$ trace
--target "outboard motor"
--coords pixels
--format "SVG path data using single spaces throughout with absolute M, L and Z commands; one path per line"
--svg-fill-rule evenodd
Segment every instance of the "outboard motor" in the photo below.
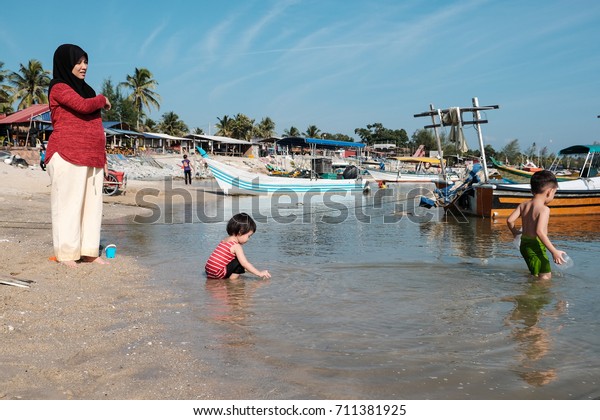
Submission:
M 357 179 L 358 177 L 358 169 L 355 165 L 350 165 L 345 168 L 343 173 L 342 175 L 344 179 Z

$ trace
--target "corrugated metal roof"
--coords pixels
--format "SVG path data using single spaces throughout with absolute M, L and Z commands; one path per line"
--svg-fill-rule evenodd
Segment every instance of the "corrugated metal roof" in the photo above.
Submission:
M 142 134 L 150 136 L 150 138 L 155 138 L 173 140 L 182 140 L 188 141 L 192 140 L 188 138 L 179 137 L 166 134 L 163 133 L 145 132 Z
M 48 104 L 35 104 L 25 109 L 18 111 L 4 118 L 0 119 L 0 124 L 7 124 L 24 123 L 28 122 L 32 119 L 37 117 L 43 114 L 51 112 Z M 48 119 L 44 118 L 44 121 L 49 121 L 50 119 L 48 115 Z
M 107 128 L 119 134 L 134 136 L 143 138 L 144 134 L 140 132 L 132 130 L 120 128 L 124 125 L 129 128 L 129 125 L 125 123 L 122 123 L 118 121 L 103 121 L 102 124 L 105 129 Z
M 202 135 L 196 134 L 192 134 L 188 135 L 190 136 L 197 139 L 202 139 L 219 142 L 229 144 L 239 144 L 252 145 L 252 143 L 248 141 L 244 140 L 235 139 L 227 137 L 219 136 Z
M 139 137 L 143 137 L 144 135 L 144 134 L 139 132 L 128 130 L 124 130 L 120 129 L 110 128 L 110 130 L 114 131 L 120 134 L 135 136 Z

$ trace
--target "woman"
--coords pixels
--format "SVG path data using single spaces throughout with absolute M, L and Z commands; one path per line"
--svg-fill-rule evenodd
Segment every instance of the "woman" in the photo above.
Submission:
M 52 224 L 54 249 L 56 260 L 70 267 L 76 267 L 78 261 L 107 264 L 99 255 L 100 232 L 102 215 L 102 191 L 106 159 L 104 131 L 101 118 L 101 109 L 110 109 L 111 105 L 108 99 L 102 95 L 96 95 L 94 90 L 84 81 L 88 65 L 88 54 L 77 45 L 65 44 L 58 47 L 54 54 L 53 67 L 53 77 L 48 91 L 53 129 L 48 144 L 45 158 L 52 185 L 51 195 Z

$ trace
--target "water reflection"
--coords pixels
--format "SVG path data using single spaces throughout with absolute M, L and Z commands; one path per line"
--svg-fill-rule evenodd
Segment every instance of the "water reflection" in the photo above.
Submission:
M 489 220 L 483 219 L 470 218 L 463 220 L 458 220 L 454 218 L 442 218 L 442 220 L 418 225 L 422 235 L 427 238 L 432 249 L 438 248 L 440 255 L 448 252 L 445 250 L 452 250 L 452 254 L 464 258 L 487 259 L 494 255 L 498 241 L 498 233 L 493 231 Z
M 256 288 L 268 282 L 268 280 L 264 280 L 247 282 L 242 278 L 233 280 L 229 279 L 210 279 L 206 281 L 205 289 L 211 298 L 207 306 L 208 314 L 211 319 L 219 321 L 223 321 L 243 326 L 247 326 L 246 321 L 250 314 L 250 299 Z
M 524 294 L 504 299 L 508 301 L 512 301 L 516 304 L 514 309 L 507 319 L 508 324 L 512 327 L 511 336 L 515 340 L 519 354 L 517 355 L 518 366 L 515 370 L 520 377 L 532 386 L 544 386 L 558 379 L 556 368 L 549 364 L 551 358 L 547 357 L 552 347 L 553 333 L 545 321 L 551 317 L 557 317 L 565 312 L 565 301 L 558 301 L 553 309 L 548 310 L 554 298 L 551 288 L 551 280 L 531 280 Z
M 600 216 L 575 216 L 551 217 L 548 226 L 548 234 L 551 240 L 569 240 L 576 239 L 583 242 L 587 242 L 598 241 L 600 237 Z M 489 222 L 491 226 L 492 231 L 499 235 L 501 240 L 507 242 L 512 241 L 512 236 L 506 225 L 506 219 L 501 219 Z
M 238 280 L 202 281 L 198 292 L 199 274 L 213 247 L 198 245 L 216 243 L 223 238 L 225 223 L 156 224 L 108 227 L 111 241 L 118 244 L 120 254 L 133 254 L 156 271 L 157 285 L 174 289 L 193 313 L 188 324 L 179 316 L 172 321 L 172 334 L 180 334 L 180 341 L 192 341 L 198 357 L 213 365 L 223 386 L 246 391 L 245 396 L 264 398 L 273 389 L 282 397 L 396 398 L 400 395 L 416 398 L 524 398 L 524 387 L 531 398 L 572 398 L 576 396 L 597 396 L 598 290 L 593 263 L 599 250 L 600 218 L 551 218 L 550 234 L 577 262 L 575 267 L 549 284 L 531 280 L 504 221 L 470 218 L 463 221 L 442 214 L 421 224 L 412 215 L 426 214 L 424 209 L 410 209 L 402 188 L 391 188 L 390 203 L 374 204 L 371 196 L 348 201 L 349 215 L 343 223 L 328 223 L 322 216 L 341 214 L 322 203 L 296 205 L 279 198 L 277 210 L 269 213 L 271 202 L 260 197 L 255 207 L 264 215 L 248 249 L 249 258 L 270 268 L 275 278 L 267 283 L 247 276 Z M 253 211 L 253 199 L 243 196 L 237 203 L 226 197 L 215 202 L 216 214 L 244 210 Z M 372 218 L 368 224 L 355 214 L 354 206 Z M 193 275 L 182 276 L 172 267 L 183 267 Z M 296 215 L 294 223 L 280 221 L 289 214 Z M 570 302 L 568 317 L 564 305 L 557 296 Z M 483 372 L 494 371 L 495 385 Z M 569 326 L 558 334 L 560 322 Z

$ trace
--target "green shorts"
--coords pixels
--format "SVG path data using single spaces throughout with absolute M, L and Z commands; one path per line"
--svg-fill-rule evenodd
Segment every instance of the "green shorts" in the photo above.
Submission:
M 540 274 L 551 272 L 551 267 L 549 259 L 547 255 L 547 250 L 545 246 L 538 237 L 531 237 L 523 235 L 522 234 L 520 247 L 520 251 L 531 273 L 536 276 Z

